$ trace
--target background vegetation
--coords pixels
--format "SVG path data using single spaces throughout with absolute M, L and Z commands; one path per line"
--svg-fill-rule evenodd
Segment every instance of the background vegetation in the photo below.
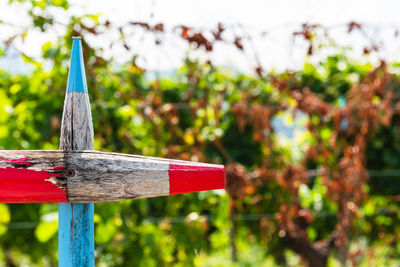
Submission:
M 246 74 L 197 59 L 190 52 L 182 67 L 169 75 L 151 75 L 137 64 L 135 55 L 123 66 L 99 56 L 98 50 L 85 42 L 115 26 L 93 14 L 70 18 L 65 35 L 55 42 L 48 42 L 42 47 L 43 59 L 36 60 L 22 53 L 25 62 L 31 65 L 30 73 L 16 74 L 0 69 L 0 148 L 5 149 L 58 149 L 60 123 L 67 78 L 72 36 L 83 36 L 84 54 L 95 132 L 95 149 L 225 164 L 227 169 L 227 191 L 218 191 L 96 205 L 95 214 L 96 261 L 98 266 L 310 266 L 398 266 L 400 262 L 400 215 L 398 205 L 400 193 L 400 170 L 399 64 L 381 62 L 377 65 L 357 62 L 346 56 L 346 49 L 336 46 L 326 37 L 318 36 L 319 26 L 305 24 L 293 37 L 305 39 L 309 56 L 327 47 L 333 51 L 316 63 L 306 62 L 300 71 L 268 72 L 255 63 L 253 74 Z M 57 266 L 57 204 L 0 204 L 0 266 Z M 33 30 L 47 31 L 59 23 L 48 12 L 49 7 L 68 10 L 68 1 L 28 1 L 33 27 L 19 31 L 1 44 L 0 54 L 5 55 L 15 41 L 22 40 Z M 176 27 L 177 36 L 190 43 L 192 52 L 212 53 L 214 45 L 219 42 L 230 43 L 240 51 L 245 51 L 244 36 L 236 36 L 231 40 L 225 38 L 224 33 L 230 30 L 219 24 L 209 37 L 201 31 L 184 26 Z M 121 34 L 119 42 L 128 52 L 131 48 L 125 41 L 127 29 L 143 29 L 156 37 L 155 42 L 162 43 L 164 25 L 134 22 L 119 28 Z M 362 29 L 363 25 L 353 22 L 348 25 L 350 32 Z M 379 48 L 373 46 L 364 48 L 364 53 L 371 53 Z

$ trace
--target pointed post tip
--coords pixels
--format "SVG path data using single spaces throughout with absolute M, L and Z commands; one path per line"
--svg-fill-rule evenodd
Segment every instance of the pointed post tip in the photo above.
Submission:
M 87 86 L 82 49 L 81 40 L 77 39 L 73 39 L 69 71 L 64 106 L 62 124 L 61 128 L 60 147 L 61 150 L 93 149 L 93 129 L 91 111 Z
M 88 92 L 84 65 L 82 49 L 81 36 L 75 36 L 71 38 L 73 38 L 73 42 L 71 56 L 70 67 L 67 86 L 67 93 L 75 92 L 86 93 Z
M 169 169 L 170 195 L 195 192 L 213 190 L 220 189 L 224 189 L 226 182 L 225 167 L 222 165 L 211 165 L 207 166 L 194 164 L 190 165 L 170 164 Z

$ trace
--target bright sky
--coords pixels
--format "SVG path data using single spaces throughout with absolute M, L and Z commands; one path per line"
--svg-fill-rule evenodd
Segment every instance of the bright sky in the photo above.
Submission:
M 265 39 L 255 39 L 255 48 L 259 54 L 263 65 L 267 68 L 295 68 L 301 66 L 304 61 L 304 43 L 293 47 L 291 32 L 299 30 L 301 23 L 316 23 L 331 27 L 339 27 L 332 32 L 334 37 L 339 43 L 352 45 L 359 49 L 363 48 L 365 40 L 359 35 L 355 34 L 351 36 L 345 33 L 347 29 L 345 25 L 351 21 L 360 22 L 369 26 L 368 34 L 384 41 L 384 50 L 380 56 L 393 60 L 400 59 L 400 42 L 392 40 L 395 27 L 400 26 L 400 2 L 396 0 L 291 0 L 204 0 L 200 1 L 188 0 L 120 0 L 116 1 L 102 0 L 88 0 L 84 1 L 72 0 L 69 14 L 78 15 L 89 13 L 101 13 L 114 24 L 121 25 L 125 24 L 129 21 L 144 21 L 152 24 L 163 22 L 167 28 L 182 24 L 200 28 L 215 28 L 218 22 L 229 25 L 241 24 L 249 34 L 259 33 L 266 30 L 268 34 Z M 170 70 L 179 66 L 185 51 L 185 43 L 171 37 L 166 39 L 164 48 L 156 48 L 150 38 L 132 38 L 133 53 L 144 55 L 140 63 L 146 68 L 152 70 Z M 254 57 L 241 55 L 234 48 L 221 45 L 216 48 L 212 57 L 216 63 L 231 65 L 240 70 L 245 70 L 254 65 Z M 38 33 L 30 34 L 24 44 L 18 44 L 18 48 L 35 57 L 40 57 L 42 44 L 47 41 L 55 41 L 57 35 L 62 33 L 61 28 L 59 32 Z M 25 17 L 22 7 L 7 7 L 7 0 L 0 0 L 0 19 L 19 25 L 29 25 L 29 19 Z M 112 57 L 122 62 L 130 56 L 128 52 L 123 49 L 109 50 L 106 45 L 108 40 L 116 36 L 111 33 L 102 40 L 86 40 L 94 45 L 105 48 L 104 56 Z M 11 35 L 12 29 L 0 29 L 0 38 Z M 60 13 L 57 19 L 63 20 L 65 15 Z
M 130 19 L 145 20 L 150 19 L 153 12 L 155 21 L 164 21 L 174 24 L 182 23 L 200 26 L 207 25 L 214 25 L 219 22 L 238 22 L 251 27 L 258 27 L 262 29 L 289 23 L 299 23 L 308 22 L 329 25 L 341 23 L 346 23 L 350 20 L 379 24 L 390 24 L 399 22 L 398 10 L 400 6 L 398 1 L 354 0 L 277 0 L 273 1 L 259 0 L 205 0 L 201 1 L 185 0 L 154 0 L 118 1 L 118 5 L 113 5 L 111 1 L 103 1 L 91 0 L 80 6 L 85 7 L 89 10 L 106 14 L 115 21 L 123 22 Z M 83 1 L 71 1 L 77 3 Z

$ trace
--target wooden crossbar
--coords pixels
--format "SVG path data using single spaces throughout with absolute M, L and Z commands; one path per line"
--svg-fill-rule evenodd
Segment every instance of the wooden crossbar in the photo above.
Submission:
M 153 197 L 225 188 L 225 171 L 222 165 L 209 164 L 116 153 L 108 153 L 96 151 L 18 150 L 2 150 L 0 154 L 0 202 L 55 202 L 88 203 L 117 201 L 131 199 Z

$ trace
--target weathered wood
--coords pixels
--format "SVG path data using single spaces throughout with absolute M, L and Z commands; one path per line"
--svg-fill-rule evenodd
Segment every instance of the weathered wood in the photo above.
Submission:
M 88 94 L 89 93 L 72 91 L 67 93 L 65 98 L 60 141 L 60 150 L 79 150 L 94 149 L 94 143 L 92 119 Z
M 50 200 L 57 202 L 103 202 L 152 197 L 217 189 L 225 188 L 225 174 L 224 167 L 220 165 L 166 159 L 116 153 L 109 153 L 94 151 L 26 151 L 22 150 L 10 151 L 0 151 L 0 173 L 9 171 L 13 173 L 17 170 L 22 170 L 18 177 L 12 177 L 8 174 L 6 183 L 0 176 L 0 185 L 5 183 L 12 184 L 14 179 L 18 182 L 12 190 L 9 186 L 5 192 L 1 191 L 0 202 L 46 202 Z M 21 191 L 33 181 L 43 186 L 36 187 L 35 192 L 30 191 L 34 198 L 30 201 Z M 39 198 L 56 191 L 59 198 Z M 40 183 L 36 180 L 37 173 L 43 174 Z M 33 172 L 35 179 L 30 178 Z
M 72 204 L 66 203 L 64 204 L 60 204 L 59 211 L 59 266 L 62 267 L 73 267 L 77 266 L 88 267 L 95 267 L 94 252 L 94 204 L 88 204 L 76 203 Z M 60 222 L 61 218 L 64 222 Z
M 94 143 L 92 119 L 84 66 L 83 57 L 82 46 L 80 38 L 74 38 L 73 43 L 70 68 L 64 106 L 62 121 L 60 141 L 60 149 L 65 150 L 77 150 L 94 149 Z M 83 204 L 81 203 L 75 204 L 64 203 L 59 205 L 59 267 L 82 266 L 94 267 L 94 225 L 93 221 L 94 213 L 94 204 Z

